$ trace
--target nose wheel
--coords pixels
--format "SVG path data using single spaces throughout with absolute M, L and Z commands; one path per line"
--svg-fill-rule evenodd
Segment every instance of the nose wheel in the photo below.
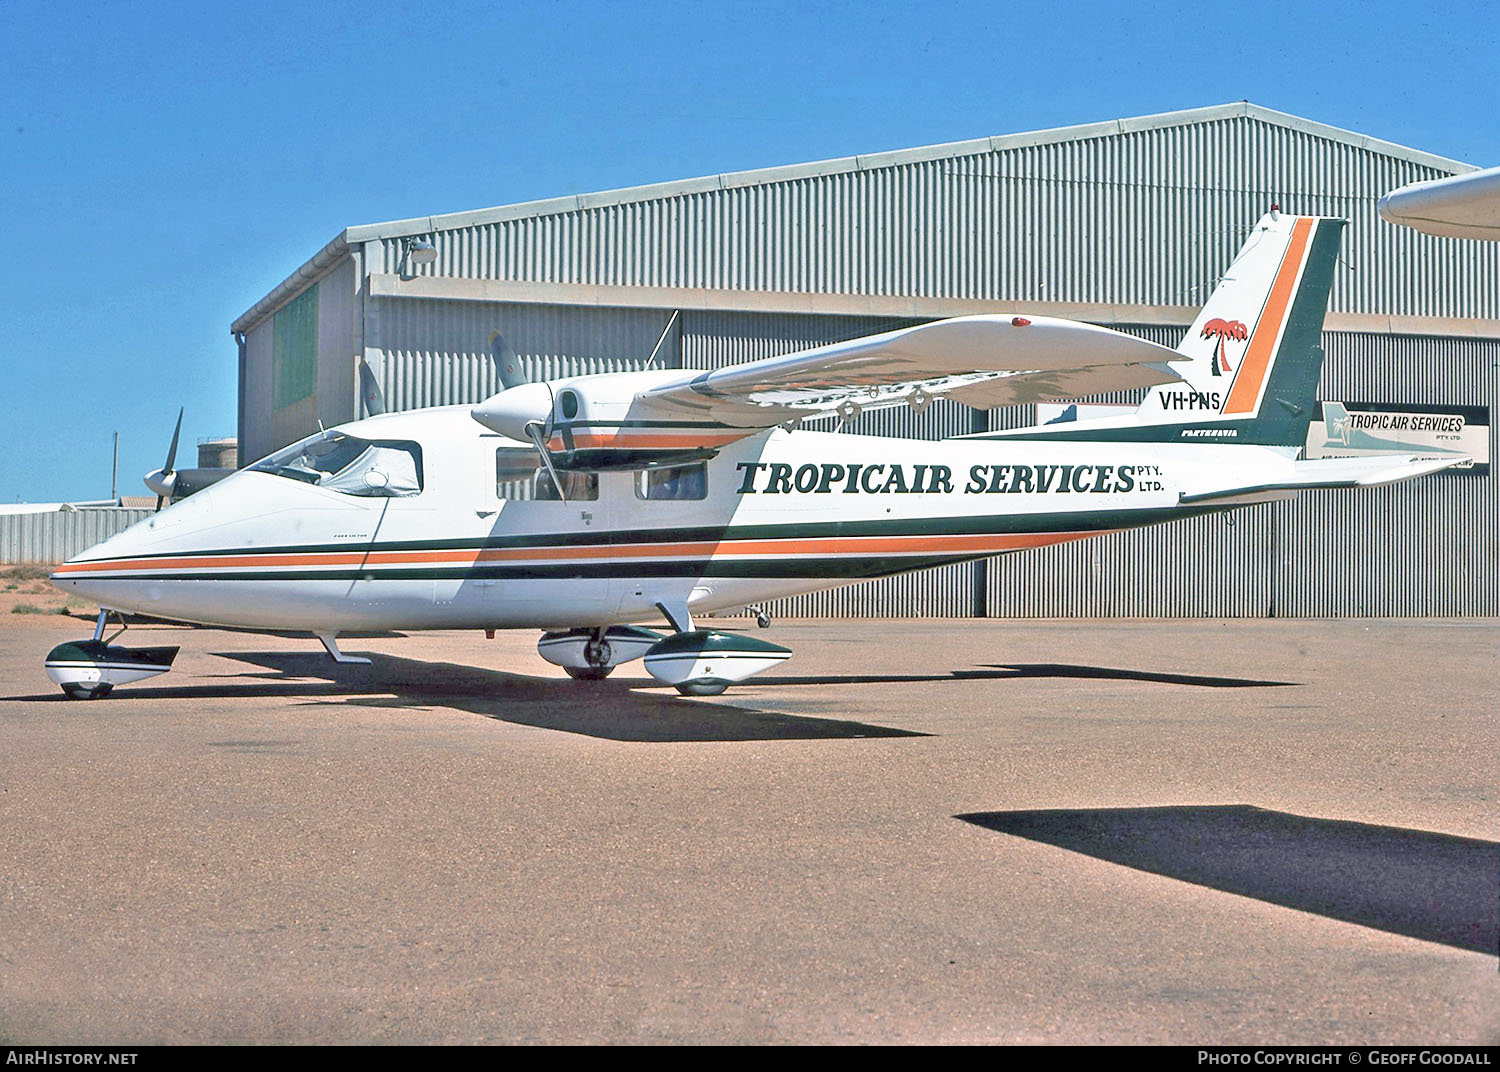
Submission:
M 81 700 L 87 700 L 102 699 L 106 697 L 112 692 L 113 686 L 109 684 L 101 684 L 90 686 L 72 683 L 64 683 L 61 688 L 70 699 Z

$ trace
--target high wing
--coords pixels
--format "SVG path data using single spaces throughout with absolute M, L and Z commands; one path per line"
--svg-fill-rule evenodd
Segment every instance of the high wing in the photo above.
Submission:
M 978 315 L 944 320 L 706 372 L 687 374 L 677 381 L 659 384 L 639 394 L 631 412 L 705 416 L 725 424 L 767 427 L 793 419 L 906 404 L 922 409 L 932 397 L 945 397 L 972 407 L 985 408 L 1085 396 L 1179 381 L 1167 363 L 1185 359 L 1174 350 L 1106 328 L 1049 317 Z
M 511 438 L 538 443 L 550 467 L 581 469 L 636 468 L 677 463 L 711 455 L 727 444 L 773 426 L 836 413 L 849 420 L 863 410 L 907 404 L 920 411 L 938 396 L 979 408 L 1100 394 L 1179 381 L 1167 363 L 1187 359 L 1177 351 L 1105 328 L 1048 317 L 981 315 L 939 321 L 716 370 L 658 370 L 592 375 L 512 386 L 472 408 L 472 417 L 484 426 Z

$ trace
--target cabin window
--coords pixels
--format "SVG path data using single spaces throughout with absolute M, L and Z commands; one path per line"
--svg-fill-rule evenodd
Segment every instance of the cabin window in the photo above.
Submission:
M 505 500 L 528 500 L 555 501 L 559 498 L 557 489 L 535 450 L 526 448 L 498 448 L 496 452 L 496 496 Z M 593 472 L 558 470 L 567 501 L 593 501 L 599 498 L 598 474 Z
M 413 441 L 368 440 L 334 431 L 324 431 L 283 449 L 252 466 L 253 470 L 300 481 L 344 494 L 365 497 L 410 497 L 420 493 L 424 484 L 421 446 Z
M 636 494 L 638 499 L 656 501 L 662 500 L 681 501 L 702 500 L 707 498 L 707 462 L 699 462 L 689 465 L 641 470 L 637 473 Z

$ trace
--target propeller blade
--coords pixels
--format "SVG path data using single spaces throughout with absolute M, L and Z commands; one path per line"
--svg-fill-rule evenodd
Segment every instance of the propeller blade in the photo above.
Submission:
M 164 497 L 158 494 L 156 502 L 155 512 L 160 512 L 164 503 Z
M 184 409 L 186 407 L 180 407 L 179 414 L 171 441 L 166 461 L 162 471 L 164 475 L 169 475 L 174 471 L 175 456 L 178 445 Z
M 490 336 L 490 352 L 502 386 L 508 389 L 528 382 L 517 356 L 512 348 L 505 341 L 504 336 L 496 329 Z
M 382 389 L 365 359 L 361 357 L 358 365 L 361 398 L 364 404 L 366 417 L 386 413 L 386 405 Z
M 558 493 L 559 501 L 566 501 L 562 483 L 554 466 L 542 427 L 538 422 L 529 422 L 525 429 L 537 447 L 542 461 Z

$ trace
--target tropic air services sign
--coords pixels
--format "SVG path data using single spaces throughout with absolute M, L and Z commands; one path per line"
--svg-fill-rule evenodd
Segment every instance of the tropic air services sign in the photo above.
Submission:
M 1489 467 L 1489 413 L 1485 407 L 1408 405 L 1391 403 L 1362 403 L 1327 401 L 1320 403 L 1321 415 L 1310 423 L 1305 455 L 1308 459 L 1367 456 L 1395 452 L 1439 456 L 1460 454 L 1466 459 L 1447 471 L 1487 472 Z

